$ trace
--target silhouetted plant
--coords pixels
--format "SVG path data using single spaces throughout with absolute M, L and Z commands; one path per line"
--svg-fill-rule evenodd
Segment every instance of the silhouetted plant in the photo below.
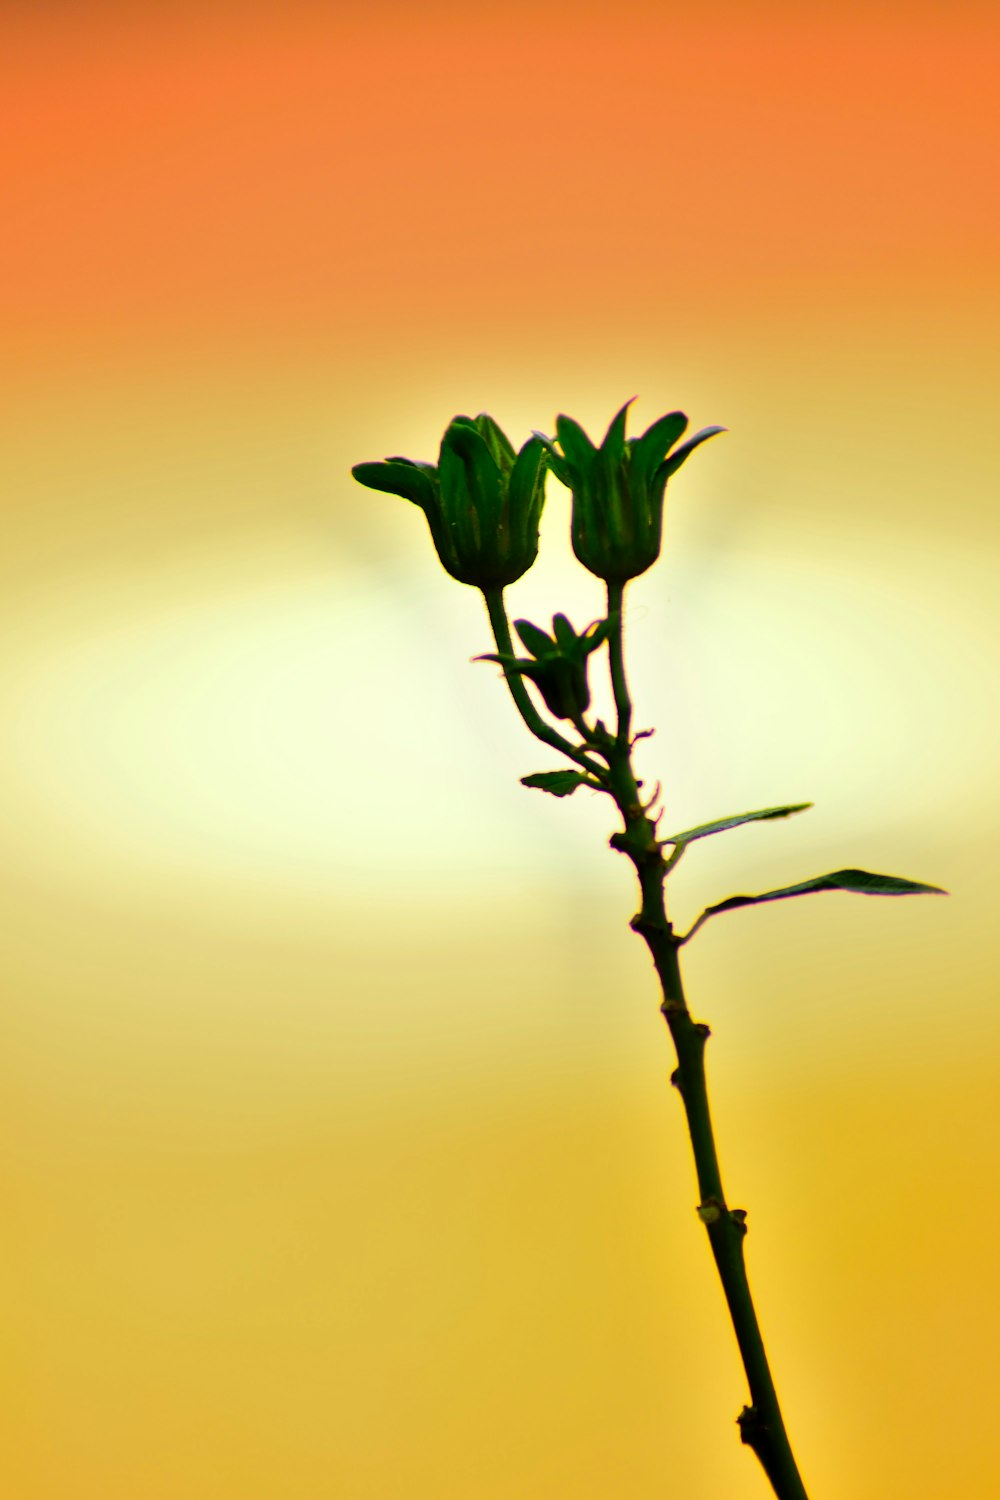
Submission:
M 624 592 L 629 581 L 648 570 L 659 556 L 666 484 L 699 445 L 725 429 L 708 426 L 681 443 L 689 422 L 681 411 L 662 416 L 638 439 L 625 437 L 629 402 L 615 415 L 599 447 L 571 417 L 557 416 L 555 440 L 535 433 L 518 453 L 490 416 L 455 417 L 442 437 L 438 465 L 399 458 L 356 465 L 351 472 L 363 485 L 406 498 L 424 510 L 440 561 L 454 579 L 482 590 L 497 649 L 475 659 L 499 662 L 514 703 L 531 734 L 566 757 L 572 767 L 523 776 L 523 785 L 565 798 L 583 785 L 610 797 L 622 822 L 609 844 L 631 860 L 639 883 L 640 906 L 630 925 L 649 948 L 662 993 L 661 1007 L 676 1050 L 677 1067 L 671 1077 L 685 1108 L 700 1196 L 697 1213 L 708 1234 L 747 1377 L 750 1399 L 737 1418 L 742 1440 L 757 1455 L 778 1500 L 807 1500 L 786 1431 L 750 1290 L 744 1260 L 746 1210 L 729 1207 L 725 1196 L 708 1101 L 704 1055 L 709 1028 L 691 1016 L 682 985 L 679 951 L 711 916 L 730 910 L 830 889 L 885 896 L 941 892 L 938 887 L 849 867 L 756 895 L 734 895 L 707 907 L 684 935 L 676 933 L 666 913 L 665 881 L 692 843 L 750 822 L 785 818 L 813 805 L 801 802 L 728 816 L 662 837 L 659 784 L 645 801 L 631 760 L 636 742 L 654 731 L 632 731 L 633 712 L 624 659 Z M 551 635 L 524 619 L 514 624 L 528 657 L 514 653 L 503 590 L 523 575 L 535 560 L 547 469 L 572 493 L 571 545 L 580 563 L 607 584 L 606 616 L 578 633 L 563 613 L 554 615 Z M 615 709 L 615 726 L 586 718 L 591 700 L 587 669 L 605 646 Z M 573 738 L 544 719 L 542 709 L 575 733 Z M 528 683 L 540 693 L 541 708 L 530 698 Z

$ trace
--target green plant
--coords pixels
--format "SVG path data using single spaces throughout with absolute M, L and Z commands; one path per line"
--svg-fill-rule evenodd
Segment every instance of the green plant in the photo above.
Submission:
M 683 1100 L 699 1188 L 698 1215 L 706 1230 L 746 1372 L 750 1398 L 738 1417 L 741 1439 L 757 1455 L 778 1500 L 805 1500 L 806 1492 L 788 1439 L 749 1286 L 744 1259 L 746 1211 L 728 1207 L 708 1103 L 704 1054 L 709 1028 L 691 1016 L 681 980 L 680 951 L 709 917 L 736 908 L 827 890 L 886 896 L 941 892 L 934 885 L 848 868 L 755 895 L 734 895 L 706 908 L 686 933 L 677 934 L 667 916 L 665 881 L 691 844 L 749 822 L 787 817 L 812 805 L 801 802 L 734 815 L 661 837 L 658 786 L 645 801 L 633 765 L 634 746 L 651 730 L 632 731 L 633 710 L 624 657 L 624 592 L 629 581 L 647 570 L 660 554 L 665 486 L 698 445 L 725 429 L 709 426 L 681 443 L 688 418 L 674 411 L 655 421 L 639 439 L 625 437 L 628 402 L 613 419 L 599 448 L 572 418 L 558 416 L 555 440 L 536 433 L 518 454 L 490 416 L 456 417 L 443 435 L 438 466 L 396 458 L 354 466 L 353 474 L 362 484 L 406 498 L 424 509 L 440 560 L 453 578 L 482 590 L 497 649 L 476 659 L 499 662 L 514 702 L 529 731 L 572 763 L 569 768 L 523 776 L 523 784 L 563 798 L 583 785 L 610 797 L 622 822 L 609 843 L 633 863 L 641 904 L 630 925 L 648 947 L 662 991 L 661 1007 L 678 1059 L 672 1080 Z M 535 561 L 546 469 L 572 492 L 572 545 L 579 562 L 606 583 L 607 615 L 578 634 L 564 614 L 555 614 L 551 636 L 525 619 L 514 622 L 528 658 L 514 653 L 503 590 Z M 615 726 L 588 719 L 590 659 L 606 645 L 615 713 Z M 574 739 L 547 721 L 527 690 L 534 685 L 549 716 L 572 728 Z

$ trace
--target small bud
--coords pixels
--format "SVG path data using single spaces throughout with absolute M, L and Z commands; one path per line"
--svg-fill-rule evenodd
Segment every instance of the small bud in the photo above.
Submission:
M 539 438 L 532 437 L 517 454 L 496 422 L 484 412 L 474 419 L 462 416 L 453 419 L 442 438 L 438 466 L 392 457 L 381 463 L 361 463 L 352 468 L 353 477 L 366 486 L 409 499 L 424 511 L 440 561 L 455 580 L 483 589 L 502 588 L 520 578 L 536 560 L 547 460 L 544 444 Z
M 732 1209 L 730 1212 L 730 1218 L 734 1225 L 741 1239 L 745 1237 L 748 1231 L 747 1220 L 747 1211 L 743 1209 Z
M 589 705 L 590 695 L 587 677 L 587 657 L 608 638 L 613 621 L 609 620 L 594 623 L 578 636 L 566 616 L 558 613 L 553 619 L 553 632 L 551 636 L 527 620 L 515 620 L 515 628 L 523 644 L 531 654 L 531 658 L 518 658 L 506 653 L 484 655 L 474 659 L 496 661 L 534 682 L 553 717 L 573 720 L 583 715 Z

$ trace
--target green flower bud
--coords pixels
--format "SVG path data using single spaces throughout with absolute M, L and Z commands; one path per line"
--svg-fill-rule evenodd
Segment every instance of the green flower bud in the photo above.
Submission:
M 553 472 L 572 492 L 572 545 L 577 558 L 591 573 L 610 582 L 622 583 L 646 571 L 657 560 L 661 545 L 663 500 L 666 483 L 696 447 L 725 428 L 715 426 L 702 429 L 677 448 L 673 447 L 689 424 L 683 412 L 672 412 L 660 418 L 638 439 L 625 439 L 625 426 L 629 402 L 616 414 L 599 449 L 595 447 L 580 425 L 562 414 L 555 420 L 560 453 L 549 438 L 543 438 Z
M 587 657 L 607 639 L 615 618 L 592 623 L 579 637 L 565 615 L 557 614 L 553 619 L 553 633 L 551 637 L 527 620 L 515 620 L 515 628 L 532 659 L 518 658 L 506 653 L 482 655 L 474 659 L 495 661 L 533 681 L 553 716 L 570 720 L 580 717 L 590 705 L 590 695 L 587 674 Z
M 439 558 L 447 571 L 458 581 L 481 589 L 502 588 L 519 579 L 536 560 L 547 458 L 544 441 L 535 435 L 516 454 L 509 440 L 490 416 L 482 414 L 473 419 L 461 415 L 452 420 L 441 441 L 438 466 L 395 457 L 380 463 L 361 463 L 352 468 L 353 477 L 368 487 L 408 498 L 424 511 Z

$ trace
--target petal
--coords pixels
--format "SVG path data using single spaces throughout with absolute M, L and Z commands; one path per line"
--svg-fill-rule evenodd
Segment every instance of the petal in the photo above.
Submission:
M 547 465 L 565 487 L 571 487 L 570 474 L 564 458 L 557 452 L 554 446 L 554 440 L 539 432 L 534 430 L 532 437 L 542 443 L 547 453 Z
M 678 470 L 692 452 L 702 443 L 713 436 L 728 431 L 722 426 L 711 426 L 696 433 L 672 453 L 659 468 L 656 473 L 657 481 L 662 477 L 665 482 Z
M 688 419 L 684 413 L 677 411 L 667 414 L 654 422 L 636 442 L 632 452 L 631 467 L 632 482 L 636 486 L 648 487 L 657 468 L 671 447 L 682 435 L 688 424 Z
M 536 437 L 528 440 L 517 455 L 509 477 L 508 490 L 511 512 L 517 526 L 523 518 L 536 529 L 544 501 L 544 471 L 548 462 L 548 455 L 544 442 Z
M 633 397 L 623 405 L 613 419 L 601 444 L 601 450 L 614 460 L 619 460 L 624 457 L 625 449 L 625 431 L 628 408 L 637 398 Z
M 585 475 L 592 464 L 596 451 L 592 442 L 582 428 L 575 420 L 564 415 L 559 415 L 556 420 L 557 435 L 567 464 L 571 470 L 576 470 L 579 475 Z
M 502 469 L 509 470 L 515 460 L 515 451 L 510 441 L 494 419 L 486 413 L 480 413 L 474 420 L 476 429 L 484 440 L 493 458 Z
M 449 425 L 442 440 L 439 465 L 443 506 L 448 524 L 472 525 L 477 547 L 481 538 L 494 535 L 500 525 L 502 480 L 501 472 L 484 439 L 474 425 L 466 420 L 457 419 Z M 473 516 L 466 516 L 462 500 L 467 496 L 471 501 Z
M 536 659 L 540 660 L 556 654 L 556 644 L 543 630 L 526 620 L 516 620 L 514 624 L 515 629 L 525 647 Z
M 405 498 L 425 509 L 433 503 L 436 479 L 436 471 L 433 466 L 399 458 L 391 458 L 384 462 L 368 462 L 355 465 L 351 471 L 356 480 L 367 487 Z
M 554 639 L 561 651 L 567 654 L 573 654 L 578 642 L 578 638 L 569 620 L 565 615 L 560 613 L 553 616 L 553 623 Z

